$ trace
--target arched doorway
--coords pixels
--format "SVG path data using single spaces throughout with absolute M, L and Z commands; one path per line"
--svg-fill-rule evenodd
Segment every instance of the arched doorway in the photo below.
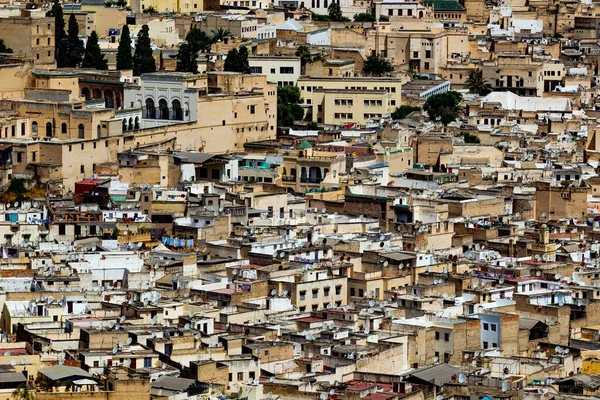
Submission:
M 156 110 L 154 101 L 151 97 L 146 100 L 145 115 L 146 113 L 145 118 L 155 119 L 156 117 Z
M 89 88 L 85 87 L 82 89 L 81 96 L 85 98 L 85 100 L 90 100 L 91 98 L 91 93 Z
M 139 130 L 140 128 L 139 122 L 139 118 L 137 117 L 135 117 L 134 128 L 135 130 Z
M 172 107 L 173 119 L 176 120 L 183 120 L 183 110 L 182 110 L 180 101 L 176 99 L 172 101 Z
M 84 138 L 84 126 L 83 124 L 79 124 L 78 129 L 78 138 Z
M 108 108 L 114 108 L 115 100 L 113 91 L 109 89 L 108 89 L 104 91 L 105 107 Z
M 166 100 L 164 99 L 160 99 L 159 102 L 159 119 L 169 119 L 169 113 L 168 104 Z
M 134 128 L 133 122 L 133 118 L 131 116 L 128 121 L 128 130 L 133 130 Z
M 99 89 L 97 88 L 93 90 L 93 99 L 97 100 L 102 98 L 102 91 Z
M 46 125 L 46 137 L 52 137 L 53 131 L 52 127 L 52 123 L 50 122 L 49 121 Z
M 127 119 L 123 119 L 122 122 L 122 130 L 123 132 L 127 131 L 128 126 L 127 121 Z

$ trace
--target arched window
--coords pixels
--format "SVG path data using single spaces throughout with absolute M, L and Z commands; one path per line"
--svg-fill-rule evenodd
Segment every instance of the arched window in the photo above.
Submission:
M 134 128 L 133 122 L 133 118 L 130 117 L 128 121 L 128 128 L 129 130 L 133 130 Z
M 169 119 L 169 113 L 168 104 L 166 100 L 165 99 L 161 99 L 160 101 L 159 99 L 159 119 Z
M 122 122 L 122 130 L 123 132 L 127 131 L 128 128 L 127 119 L 123 119 Z
M 81 96 L 85 98 L 85 100 L 90 100 L 91 98 L 91 94 L 89 88 L 83 88 L 81 94 Z
M 151 119 L 155 119 L 156 117 L 156 110 L 155 106 L 154 101 L 152 98 L 148 98 L 147 100 L 146 98 L 146 106 L 145 110 L 146 112 L 146 116 L 144 117 Z
M 137 117 L 135 117 L 134 124 L 134 129 L 136 130 L 140 129 L 139 120 L 139 118 Z
M 33 123 L 32 121 L 32 134 L 37 135 L 38 131 L 38 123 L 34 121 Z
M 62 123 L 61 126 L 61 132 L 62 134 L 66 134 L 67 132 L 67 125 L 66 123 Z
M 101 135 L 101 126 L 99 123 L 97 126 L 97 137 L 98 139 Z
M 52 137 L 53 131 L 52 127 L 52 123 L 50 122 L 49 121 L 46 125 L 46 137 Z
M 108 108 L 114 108 L 115 99 L 114 98 L 114 92 L 111 90 L 108 89 L 104 91 L 105 107 Z
M 102 98 L 102 91 L 99 89 L 97 88 L 93 90 L 93 99 L 97 100 Z
M 173 119 L 176 120 L 183 120 L 183 110 L 182 110 L 180 101 L 176 99 L 172 101 L 172 107 Z
M 84 138 L 84 126 L 83 124 L 79 124 L 78 129 L 78 138 Z

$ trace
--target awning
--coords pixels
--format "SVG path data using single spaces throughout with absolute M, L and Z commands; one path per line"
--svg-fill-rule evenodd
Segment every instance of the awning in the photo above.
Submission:
M 74 386 L 75 385 L 97 385 L 97 382 L 90 379 L 80 379 L 78 380 L 73 381 Z

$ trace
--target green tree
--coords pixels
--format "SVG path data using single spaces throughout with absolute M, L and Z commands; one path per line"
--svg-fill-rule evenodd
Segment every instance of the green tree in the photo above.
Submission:
M 300 103 L 300 91 L 298 87 L 294 86 L 287 86 L 283 87 L 279 87 L 277 91 L 278 98 L 277 109 L 277 123 L 279 127 L 288 127 L 293 125 L 295 121 L 303 119 L 304 115 L 304 111 L 298 103 Z
M 130 32 L 127 24 L 122 27 L 116 59 L 116 66 L 117 70 L 128 70 L 133 68 L 133 64 Z
M 176 71 L 181 72 L 190 72 L 195 74 L 198 73 L 197 57 L 197 53 L 193 51 L 192 47 L 188 43 L 183 43 L 180 47 L 178 52 L 177 57 Z
M 390 116 L 394 119 L 403 119 L 407 117 L 410 114 L 415 111 L 419 111 L 420 107 L 405 105 L 403 105 L 396 108 Z
M 296 56 L 300 58 L 302 74 L 305 74 L 307 64 L 310 64 L 315 61 L 308 47 L 304 45 L 300 45 L 297 49 L 295 53 Z
M 11 396 L 11 399 L 16 400 L 35 400 L 35 394 L 34 392 L 30 392 L 27 384 L 26 383 L 18 386 L 13 392 Z
M 144 9 L 143 12 L 144 13 L 150 13 L 148 14 L 158 13 L 158 10 L 153 6 L 149 6 L 149 7 Z
M 47 16 L 54 17 L 55 23 L 55 58 L 57 63 L 57 67 L 61 68 L 66 66 L 68 50 L 67 47 L 67 37 L 65 29 L 65 24 L 63 10 L 59 0 L 54 0 L 51 10 L 47 12 Z
M 481 143 L 480 139 L 477 135 L 465 132 L 462 135 L 464 142 L 468 144 L 477 144 Z
M 459 92 L 452 91 L 430 96 L 423 105 L 423 110 L 427 112 L 431 120 L 440 122 L 445 125 L 456 120 L 459 112 L 459 105 L 462 100 L 462 96 Z
M 108 63 L 101 51 L 98 42 L 98 37 L 95 31 L 92 31 L 88 40 L 86 44 L 85 51 L 82 63 L 82 68 L 95 68 L 99 70 L 108 70 Z
M 221 28 L 217 28 L 219 29 L 213 30 L 211 31 L 212 35 L 212 42 L 215 43 L 219 41 L 223 41 L 223 40 L 232 36 L 233 36 L 231 32 L 227 29 Z
M 246 46 L 241 46 L 239 52 L 238 51 L 239 59 L 239 72 L 245 73 L 246 74 L 250 73 L 250 68 L 248 58 L 249 57 L 248 50 Z
M 331 22 L 331 17 L 330 19 L 329 15 L 325 15 L 317 14 L 313 12 L 311 12 L 312 20 L 316 22 Z
M 250 73 L 248 58 L 248 53 L 246 47 L 242 46 L 239 51 L 237 49 L 233 49 L 228 52 L 224 65 L 224 71 L 246 73 Z
M 391 63 L 388 60 L 376 54 L 368 56 L 363 66 L 363 74 L 371 76 L 382 76 L 389 73 L 393 71 L 394 69 Z
M 487 80 L 483 78 L 481 71 L 475 71 L 471 73 L 466 81 L 465 87 L 472 93 L 477 94 L 481 96 L 484 96 L 490 93 L 493 89 L 491 84 Z
M 144 73 L 156 72 L 156 65 L 151 46 L 151 44 L 148 25 L 143 25 L 138 35 L 138 36 L 133 57 L 133 72 L 134 76 L 139 76 Z
M 374 15 L 369 13 L 360 13 L 354 15 L 354 21 L 357 22 L 375 22 L 376 19 Z
M 84 48 L 83 41 L 79 39 L 79 28 L 74 14 L 71 14 L 69 18 L 68 27 L 68 35 L 66 40 L 67 60 L 65 67 L 74 68 L 78 67 L 82 60 L 84 52 Z
M 198 52 L 209 52 L 212 44 L 212 38 L 207 35 L 204 31 L 202 31 L 193 24 L 185 39 L 193 51 Z
M 13 53 L 13 50 L 5 45 L 4 41 L 1 38 L 0 41 L 0 53 Z
M 331 21 L 334 22 L 341 22 L 348 21 L 348 18 L 344 17 L 342 13 L 341 8 L 339 4 L 336 0 L 332 0 L 328 8 L 328 15 Z

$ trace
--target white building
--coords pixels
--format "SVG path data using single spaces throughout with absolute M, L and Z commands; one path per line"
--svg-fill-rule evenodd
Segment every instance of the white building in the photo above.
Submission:
M 266 75 L 268 82 L 275 83 L 279 86 L 295 86 L 300 75 L 301 71 L 301 63 L 299 57 L 278 56 L 252 56 L 248 58 L 251 73 Z

